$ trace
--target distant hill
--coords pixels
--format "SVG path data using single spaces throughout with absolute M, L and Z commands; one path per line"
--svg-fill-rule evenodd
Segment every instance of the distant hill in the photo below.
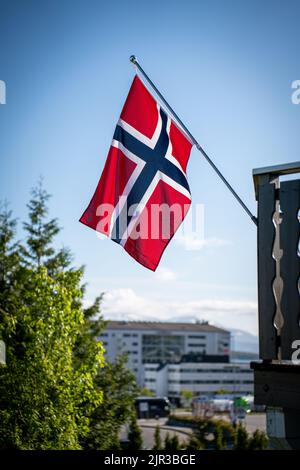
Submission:
M 230 329 L 231 335 L 231 347 L 232 351 L 247 352 L 251 353 L 258 354 L 258 337 L 243 330 L 237 329 Z

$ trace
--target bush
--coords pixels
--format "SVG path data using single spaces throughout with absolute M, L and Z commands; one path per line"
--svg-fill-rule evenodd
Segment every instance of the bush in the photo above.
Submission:
M 141 431 L 138 425 L 137 420 L 136 413 L 133 413 L 130 423 L 130 425 L 128 435 L 129 444 L 128 447 L 129 450 L 141 450 L 142 448 L 142 444 L 143 444 Z
M 155 429 L 154 438 L 154 443 L 153 450 L 159 451 L 157 450 L 162 450 L 162 444 L 160 431 L 160 427 L 157 425 Z

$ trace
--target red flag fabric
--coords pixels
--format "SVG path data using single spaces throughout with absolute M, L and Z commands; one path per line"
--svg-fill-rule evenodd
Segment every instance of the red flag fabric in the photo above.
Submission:
M 191 203 L 191 197 L 186 175 L 186 169 L 192 145 L 188 138 L 161 107 L 147 89 L 139 77 L 135 76 L 116 128 L 103 171 L 95 192 L 87 208 L 81 217 L 80 222 L 106 235 L 119 244 L 137 261 L 151 270 L 155 270 L 166 247 L 186 215 Z

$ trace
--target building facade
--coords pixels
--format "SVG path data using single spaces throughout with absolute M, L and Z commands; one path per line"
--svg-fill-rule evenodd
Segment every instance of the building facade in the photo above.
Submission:
M 145 375 L 144 364 L 163 364 L 180 362 L 183 356 L 211 356 L 229 357 L 230 353 L 230 332 L 206 323 L 182 323 L 160 322 L 143 322 L 109 321 L 105 331 L 100 337 L 106 351 L 106 354 L 110 361 L 114 361 L 118 354 L 128 353 L 128 366 L 134 373 L 140 386 L 144 386 Z
M 144 364 L 143 369 L 144 374 L 143 377 L 144 385 L 158 396 L 166 396 L 178 401 L 182 395 L 182 391 L 192 391 L 195 396 L 202 395 L 210 395 L 223 390 L 230 394 L 237 395 L 253 394 L 253 373 L 248 364 L 244 363 L 208 362 L 181 362 L 170 364 Z
M 191 391 L 196 395 L 207 395 L 216 393 L 222 389 L 232 394 L 241 395 L 253 393 L 253 374 L 248 361 L 230 362 L 230 332 L 206 323 L 139 322 L 125 321 L 109 321 L 106 329 L 100 338 L 106 351 L 106 355 L 111 362 L 120 354 L 128 354 L 128 368 L 133 371 L 140 386 L 148 388 L 158 396 L 165 396 L 178 401 L 183 391 L 187 390 Z

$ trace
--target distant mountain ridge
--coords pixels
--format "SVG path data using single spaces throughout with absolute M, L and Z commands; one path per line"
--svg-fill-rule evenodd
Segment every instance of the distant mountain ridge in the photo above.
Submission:
M 231 335 L 231 349 L 234 351 L 254 353 L 258 354 L 258 337 L 254 335 L 243 330 L 237 329 L 230 329 Z

